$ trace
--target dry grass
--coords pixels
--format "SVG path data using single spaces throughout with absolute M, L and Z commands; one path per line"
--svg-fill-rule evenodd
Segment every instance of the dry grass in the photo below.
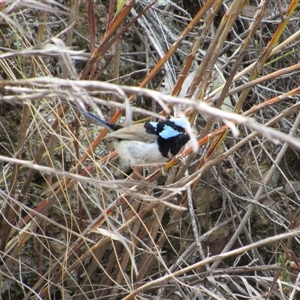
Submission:
M 246 5 L 246 1 L 203 1 L 201 9 L 195 1 L 168 2 L 166 6 L 146 1 L 128 1 L 122 5 L 122 1 L 83 2 L 35 1 L 2 2 L 1 6 L 0 91 L 0 194 L 1 212 L 0 243 L 2 299 L 293 299 L 299 298 L 300 173 L 299 106 L 299 1 L 263 1 Z M 186 115 L 197 133 L 180 156 L 162 166 L 153 166 L 141 169 L 142 179 L 119 167 L 116 155 L 103 140 L 107 131 L 89 122 L 59 100 L 75 101 L 106 120 L 128 122 L 172 115 Z

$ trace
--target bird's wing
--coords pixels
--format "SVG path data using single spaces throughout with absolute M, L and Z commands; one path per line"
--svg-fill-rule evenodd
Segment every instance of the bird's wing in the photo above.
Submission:
M 129 140 L 142 141 L 148 143 L 152 143 L 156 141 L 157 140 L 157 136 L 153 134 L 147 134 L 143 123 L 139 123 L 141 124 L 134 124 L 128 127 L 125 127 L 108 134 L 105 139 L 112 140 L 116 139 L 125 140 Z

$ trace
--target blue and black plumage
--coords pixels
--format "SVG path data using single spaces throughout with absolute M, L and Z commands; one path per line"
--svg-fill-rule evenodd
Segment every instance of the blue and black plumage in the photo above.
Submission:
M 188 121 L 180 118 L 176 118 L 154 122 L 149 122 L 134 124 L 128 127 L 124 127 L 116 124 L 112 124 L 101 119 L 95 115 L 87 111 L 83 111 L 72 105 L 75 109 L 79 110 L 86 117 L 98 124 L 99 124 L 113 131 L 106 136 L 107 141 L 112 141 L 114 148 L 119 155 L 122 164 L 127 167 L 129 166 L 154 163 L 164 163 L 179 153 L 183 146 L 189 141 L 190 137 L 186 130 L 190 125 Z
M 169 159 L 173 156 L 177 155 L 183 146 L 189 141 L 190 137 L 186 131 L 186 127 L 189 125 L 188 122 L 182 119 L 175 118 L 173 119 L 160 121 L 158 122 L 149 122 L 143 123 L 147 133 L 154 134 L 157 136 L 157 143 L 160 151 L 163 156 Z

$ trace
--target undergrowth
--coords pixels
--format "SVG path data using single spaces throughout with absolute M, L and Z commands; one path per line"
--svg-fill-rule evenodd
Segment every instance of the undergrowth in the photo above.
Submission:
M 299 210 L 300 165 L 299 114 L 299 1 L 165 1 L 37 1 L 26 1 L 1 1 L 0 96 L 0 191 L 1 217 L 0 221 L 1 299 L 297 299 L 300 291 Z M 69 105 L 69 100 L 82 110 L 87 110 L 112 123 L 118 122 L 126 126 L 132 122 L 152 120 L 173 116 L 187 117 L 192 126 L 191 141 L 180 154 L 164 165 L 143 166 L 134 170 L 126 170 L 119 164 L 117 155 L 104 138 L 107 131 L 97 124 L 91 123 Z

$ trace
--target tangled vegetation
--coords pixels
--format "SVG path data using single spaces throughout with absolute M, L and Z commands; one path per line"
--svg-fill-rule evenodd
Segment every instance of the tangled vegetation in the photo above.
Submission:
M 184 0 L 164 1 L 114 1 L 47 1 L 28 0 L 24 1 L 1 1 L 0 96 L 0 257 L 1 299 L 274 299 L 300 299 L 300 222 L 299 91 L 300 7 L 298 1 L 269 0 L 259 1 Z M 180 154 L 165 164 L 135 167 L 133 172 L 121 167 L 117 155 L 104 138 L 108 131 L 84 117 L 67 102 L 113 123 L 127 124 L 177 116 L 188 119 L 193 129 L 190 141 Z

